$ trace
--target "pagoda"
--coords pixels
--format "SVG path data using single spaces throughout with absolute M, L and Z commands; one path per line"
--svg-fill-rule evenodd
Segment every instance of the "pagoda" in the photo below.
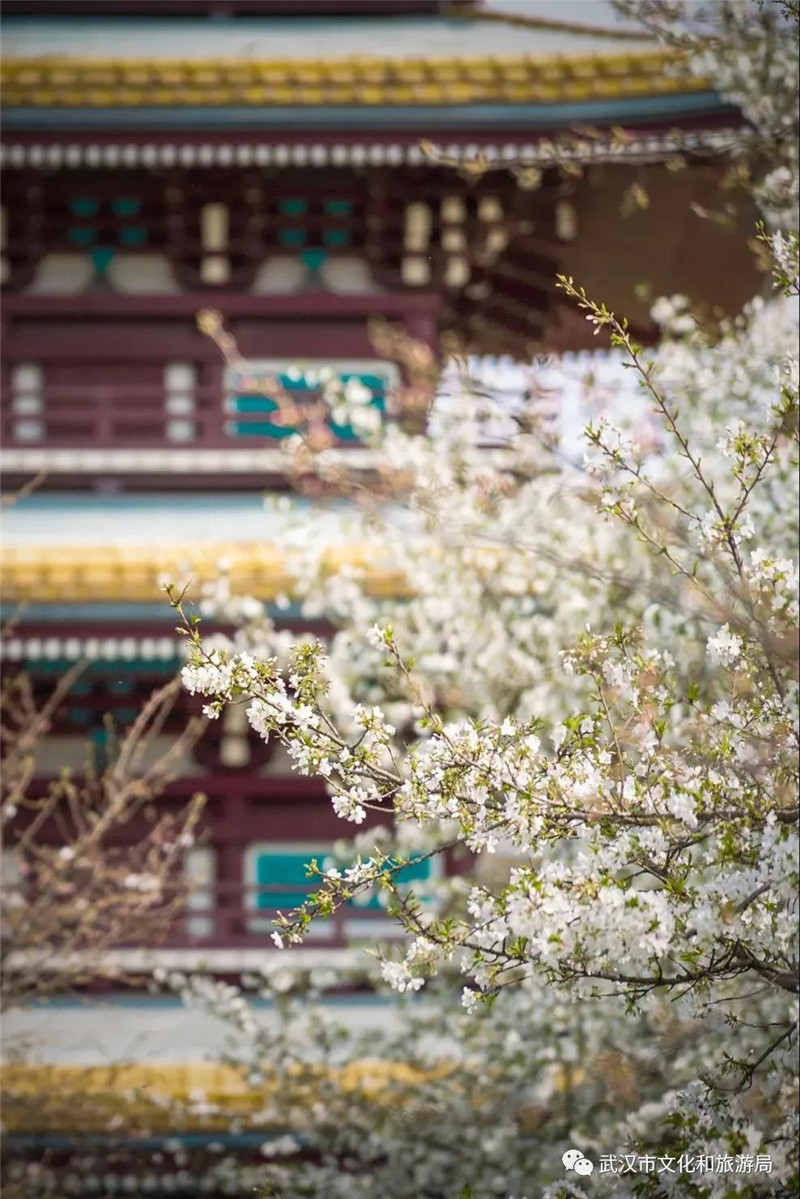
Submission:
M 440 354 L 457 348 L 505 379 L 541 351 L 576 354 L 596 345 L 588 325 L 560 301 L 554 275 L 564 271 L 628 317 L 641 340 L 653 339 L 650 298 L 685 291 L 713 308 L 734 311 L 758 288 L 752 265 L 723 225 L 696 215 L 718 207 L 726 146 L 742 117 L 676 58 L 590 0 L 560 6 L 560 20 L 536 14 L 550 6 L 411 0 L 4 0 L 2 20 L 2 468 L 4 492 L 19 497 L 4 517 L 3 616 L 23 613 L 2 646 L 6 672 L 25 671 L 41 703 L 74 662 L 88 663 L 60 707 L 36 767 L 40 790 L 65 766 L 81 771 L 87 748 L 102 762 L 110 714 L 120 730 L 181 664 L 173 617 L 158 584 L 163 575 L 211 580 L 224 559 L 234 590 L 274 602 L 292 590 L 275 517 L 264 514 L 263 491 L 288 489 L 274 402 L 243 384 L 196 322 L 199 311 L 215 309 L 253 369 L 278 376 L 284 389 L 311 393 L 321 364 L 370 388 L 380 409 L 403 367 L 377 348 L 371 331 L 378 320 Z M 199 842 L 185 853 L 188 905 L 165 942 L 118 947 L 116 961 L 141 979 L 157 967 L 237 977 L 271 953 L 270 918 L 302 896 L 308 859 L 323 856 L 343 831 L 320 780 L 297 778 L 279 753 L 270 754 L 232 708 L 186 756 L 159 803 L 177 812 L 197 790 L 208 796 Z M 28 1117 L 11 1117 L 7 1157 L 13 1162 L 48 1160 L 53 1193 L 89 1195 L 129 1188 L 111 1149 L 82 1167 L 79 1102 L 65 1125 L 49 1126 L 36 1101 Z M 113 995 L 102 1008 L 50 1009 L 36 1027 L 45 1038 L 44 1059 L 80 1061 L 81 1034 L 97 1045 L 116 1032 Z M 387 928 L 374 904 L 317 928 L 306 955 L 328 955 Z M 96 1091 L 154 1085 L 183 1092 L 191 1075 L 183 1066 L 149 1075 L 145 1067 L 96 1081 Z M 144 1007 L 124 1016 L 151 1057 L 180 1056 L 193 1028 L 181 1013 L 182 1042 L 168 1053 Z M 20 1083 L 29 1096 L 77 1085 L 65 1066 Z M 312 512 L 333 567 L 354 552 L 318 514 Z M 162 1144 L 149 1109 L 144 1132 L 128 1129 L 133 1160 Z M 337 451 L 369 466 L 352 429 L 336 427 Z M 169 738 L 192 713 L 186 696 L 162 731 Z M 294 607 L 273 610 L 289 628 L 314 628 Z M 727 196 L 726 221 L 745 225 L 753 214 Z M 167 1166 L 158 1166 L 157 1193 L 178 1191 Z M 195 1068 L 202 1085 L 222 1090 L 232 1082 Z M 14 870 L 14 825 L 3 847 L 5 870 Z M 211 1120 L 205 1140 L 236 1141 Z M 258 1156 L 259 1134 L 235 1151 Z M 144 828 L 131 824 L 122 834 L 135 842 Z M 200 1193 L 194 1175 L 181 1193 Z
M 309 390 L 321 363 L 364 382 L 380 407 L 400 368 L 376 351 L 369 329 L 377 318 L 430 347 L 523 362 L 542 350 L 581 351 L 592 343 L 590 328 L 559 301 L 554 274 L 562 270 L 629 316 L 643 339 L 652 336 L 647 296 L 688 290 L 711 306 L 735 308 L 755 289 L 752 266 L 723 228 L 690 212 L 715 203 L 725 147 L 741 116 L 670 54 L 630 28 L 532 17 L 504 16 L 487 5 L 416 0 L 6 0 L 3 10 L 2 281 L 3 407 L 0 465 L 7 494 L 39 481 L 7 514 L 2 598 L 6 614 L 25 604 L 24 618 L 3 646 L 8 671 L 25 670 L 42 698 L 71 662 L 90 662 L 59 711 L 39 780 L 83 761 L 86 736 L 100 743 L 107 713 L 124 729 L 144 697 L 180 665 L 173 618 L 157 582 L 165 573 L 209 580 L 226 558 L 234 588 L 270 601 L 291 587 L 263 513 L 262 490 L 288 487 L 270 398 L 247 393 L 196 321 L 199 310 L 217 309 L 245 356 L 292 388 Z M 342 833 L 320 782 L 290 776 L 286 763 L 266 756 L 234 711 L 203 740 L 161 802 L 177 807 L 198 789 L 208 794 L 204 844 L 187 855 L 194 905 L 163 952 L 179 966 L 201 951 L 207 967 L 229 974 L 270 944 L 263 909 L 282 906 L 286 887 L 302 888 L 303 864 Z M 342 454 L 364 454 L 349 429 L 334 432 Z M 353 932 L 345 920 L 324 935 L 342 946 Z M 347 552 L 330 534 L 332 561 Z

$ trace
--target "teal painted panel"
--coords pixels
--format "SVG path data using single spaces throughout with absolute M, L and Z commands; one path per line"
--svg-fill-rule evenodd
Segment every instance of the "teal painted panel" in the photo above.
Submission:
M 89 686 L 87 676 L 128 674 L 133 677 L 141 673 L 160 673 L 172 675 L 183 661 L 177 652 L 171 659 L 147 659 L 139 658 L 119 660 L 98 660 L 89 662 L 84 673 L 73 683 L 72 692 L 76 694 L 85 693 Z M 24 659 L 26 672 L 42 677 L 60 677 L 75 665 L 75 660 L 57 660 L 45 661 L 38 659 Z M 131 688 L 133 682 L 121 681 L 119 685 Z
M 298 907 L 307 899 L 316 887 L 315 881 L 308 879 L 306 874 L 308 863 L 314 855 L 309 852 L 281 852 L 276 850 L 260 854 L 256 861 L 255 882 L 261 886 L 271 885 L 277 889 L 273 892 L 257 894 L 255 906 L 260 910 L 286 910 Z M 398 872 L 394 879 L 400 886 L 413 887 L 414 883 L 427 882 L 432 876 L 432 858 L 416 858 Z M 347 906 L 355 911 L 383 911 L 377 890 L 366 902 L 350 902 Z M 280 887 L 295 887 L 303 889 L 281 891 Z
M 292 198 L 288 197 L 280 200 L 279 205 L 279 211 L 283 214 L 289 216 L 297 216 L 304 215 L 307 210 L 307 204 L 305 200 L 301 198 Z
M 265 437 L 275 440 L 280 440 L 292 435 L 295 430 L 267 420 L 250 422 L 233 420 L 227 427 L 231 435 L 244 438 Z M 268 415 L 277 412 L 279 405 L 266 394 L 245 394 L 236 390 L 228 399 L 229 411 L 243 415 Z M 372 392 L 372 404 L 383 415 L 386 409 L 387 378 L 374 372 L 344 371 L 339 376 L 343 383 L 356 379 Z M 316 393 L 318 386 L 311 371 L 311 382 L 306 376 L 283 373 L 278 376 L 278 381 L 284 390 L 302 402 L 305 395 Z M 338 440 L 345 442 L 358 442 L 359 438 L 350 425 L 341 425 L 331 421 L 329 427 Z M 247 386 L 246 376 L 234 376 L 237 386 Z M 258 377 L 253 376 L 253 385 Z
M 566 128 L 578 123 L 604 123 L 651 119 L 667 120 L 681 116 L 738 115 L 736 108 L 714 91 L 550 104 L 492 104 L 436 106 L 420 105 L 383 107 L 343 106 L 194 106 L 178 107 L 148 106 L 135 108 L 137 129 L 162 128 L 237 129 L 285 128 L 336 129 L 355 123 L 367 128 L 430 129 L 456 128 L 473 131 L 481 127 L 520 127 L 526 130 Z M 90 129 L 123 127 L 130 124 L 132 110 L 123 108 L 19 107 L 4 112 L 5 129 L 47 128 L 62 127 Z
M 71 213 L 76 216 L 83 217 L 95 216 L 99 209 L 99 201 L 91 197 L 80 197 L 70 200 L 69 207 Z
M 430 858 L 412 858 L 407 866 L 397 872 L 394 877 L 397 884 L 403 887 L 407 887 L 413 890 L 413 883 L 426 882 L 432 877 L 432 866 L 434 859 Z M 379 893 L 375 892 L 367 903 L 359 903 L 349 905 L 361 910 L 376 911 L 383 910 L 379 898 Z
M 293 428 L 266 422 L 231 422 L 227 429 L 232 435 L 240 437 L 266 437 L 276 440 L 281 440 L 293 435 L 295 431 Z
M 91 258 L 94 266 L 97 272 L 102 275 L 108 268 L 113 258 L 114 250 L 108 247 L 96 247 L 91 250 Z
M 306 870 L 311 855 L 306 852 L 272 852 L 259 855 L 256 861 L 256 876 L 254 881 L 260 886 L 289 887 L 308 888 L 309 882 L 306 876 Z M 301 905 L 308 896 L 308 892 L 301 890 L 283 890 L 277 889 L 273 892 L 256 894 L 256 907 L 260 910 L 289 910 Z
M 115 215 L 126 217 L 137 215 L 141 207 L 141 203 L 139 199 L 134 197 L 119 197 L 112 201 L 112 210 Z
M 341 248 L 350 244 L 350 233 L 346 230 L 340 230 L 332 229 L 324 231 L 323 238 L 325 245 L 334 248 Z
M 140 246 L 146 244 L 147 240 L 147 230 L 142 226 L 125 226 L 120 229 L 119 236 L 120 244 L 124 246 Z
M 75 245 L 84 247 L 92 245 L 96 236 L 96 231 L 91 227 L 76 227 L 69 228 L 67 234 L 68 240 Z
M 302 252 L 300 256 L 301 260 L 308 269 L 314 274 L 318 273 L 325 261 L 327 257 L 325 250 L 318 247 L 310 247 Z
M 326 214 L 335 217 L 342 217 L 350 215 L 352 211 L 352 204 L 349 200 L 335 199 L 329 199 L 325 201 L 324 208 Z
M 278 407 L 277 403 L 268 397 L 261 395 L 236 395 L 233 402 L 234 411 L 241 414 L 260 413 L 268 413 L 277 411 Z
M 241 412 L 242 415 L 251 412 L 277 412 L 278 406 L 275 401 L 268 396 L 234 396 L 234 400 L 233 407 L 235 412 Z
M 359 438 L 350 425 L 341 425 L 331 421 L 329 425 L 331 431 L 338 440 L 346 442 L 357 442 Z
M 296 248 L 305 244 L 306 235 L 304 229 L 283 229 L 279 230 L 278 237 L 280 244 L 286 247 L 292 247 Z

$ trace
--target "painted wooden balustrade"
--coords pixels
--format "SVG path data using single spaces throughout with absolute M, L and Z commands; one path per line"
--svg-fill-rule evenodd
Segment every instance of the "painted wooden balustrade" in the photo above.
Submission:
M 157 946 L 162 949 L 256 949 L 277 950 L 271 936 L 276 927 L 274 922 L 279 913 L 288 914 L 314 893 L 317 884 L 244 885 L 237 883 L 217 882 L 213 887 L 193 889 L 187 897 L 187 907 L 179 909 L 169 933 Z M 327 918 L 314 920 L 303 943 L 306 948 L 341 948 L 359 942 L 372 940 L 395 941 L 404 939 L 402 930 L 373 900 L 361 905 L 350 903 L 341 906 Z
M 96 294 L 73 297 L 10 296 L 4 299 L 2 440 L 6 451 L 242 450 L 274 445 L 283 433 L 268 397 L 237 395 L 218 348 L 196 327 L 196 315 L 209 301 L 202 295 L 139 297 Z M 300 364 L 297 386 L 309 391 L 302 378 L 302 364 L 341 363 L 344 378 L 363 375 L 379 403 L 396 367 L 379 361 L 370 339 L 369 321 L 375 317 L 394 322 L 413 338 L 435 345 L 439 297 L 428 294 L 333 295 L 328 293 L 264 297 L 231 293 L 213 296 L 244 357 L 264 363 Z M 352 444 L 354 439 L 345 435 L 340 443 Z
M 320 880 L 306 877 L 309 863 L 315 860 L 320 868 L 328 868 L 333 859 L 324 846 L 303 848 L 299 843 L 251 842 L 246 847 L 228 843 L 201 847 L 187 855 L 186 877 L 163 881 L 159 894 L 142 918 L 115 949 L 152 950 L 190 949 L 225 950 L 277 950 L 272 937 L 279 914 L 287 915 L 316 893 Z M 388 914 L 375 893 L 345 903 L 324 919 L 314 919 L 302 944 L 308 948 L 340 948 L 364 941 L 402 941 L 404 933 Z M 424 883 L 433 875 L 428 860 L 406 865 L 399 877 L 410 885 Z M 231 866 L 247 878 L 279 880 L 274 882 L 252 881 L 217 876 Z M 137 903 L 140 898 L 133 888 L 130 901 Z

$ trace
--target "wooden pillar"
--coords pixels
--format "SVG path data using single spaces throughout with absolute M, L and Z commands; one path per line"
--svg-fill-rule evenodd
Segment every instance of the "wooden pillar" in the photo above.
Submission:
M 214 827 L 214 843 L 216 850 L 216 909 L 215 928 L 217 942 L 222 946 L 241 938 L 245 932 L 244 852 L 247 841 L 246 799 L 243 795 L 225 795 L 224 809 Z
M 438 326 L 441 303 L 439 296 L 409 296 L 409 303 L 403 315 L 403 322 L 406 333 L 409 337 L 436 349 L 438 345 Z M 421 300 L 428 301 L 420 304 Z

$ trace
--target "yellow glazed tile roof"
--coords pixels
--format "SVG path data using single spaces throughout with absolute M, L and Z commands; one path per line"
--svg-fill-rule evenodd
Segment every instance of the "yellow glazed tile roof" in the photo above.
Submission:
M 709 82 L 676 69 L 680 60 L 674 53 L 646 51 L 606 54 L 497 56 L 424 59 L 367 58 L 287 60 L 199 60 L 31 58 L 5 60 L 0 68 L 3 104 L 6 108 L 192 106 L 242 107 L 360 105 L 383 106 L 444 106 L 565 102 L 706 91 Z
M 293 563 L 276 545 L 261 541 L 144 547 L 123 545 L 4 547 L 0 586 L 0 600 L 7 604 L 54 603 L 157 602 L 164 599 L 163 582 L 167 579 L 181 586 L 188 583 L 188 595 L 194 601 L 199 600 L 203 583 L 218 579 L 223 561 L 234 592 L 270 601 L 282 595 L 292 596 L 294 589 Z M 406 598 L 413 595 L 413 581 L 391 565 L 390 551 L 376 543 L 345 542 L 322 551 L 321 568 L 332 575 L 346 568 L 360 572 L 369 595 L 387 598 Z M 479 552 L 487 577 L 496 571 L 499 560 L 507 551 L 487 547 Z
M 306 1067 L 281 1080 L 267 1070 L 264 1082 L 255 1087 L 247 1082 L 244 1070 L 214 1063 L 96 1066 L 8 1064 L 3 1072 L 4 1128 L 8 1132 L 100 1132 L 119 1127 L 119 1116 L 123 1116 L 127 1132 L 158 1132 L 202 1130 L 229 1130 L 232 1119 L 244 1120 L 262 1110 L 279 1087 L 286 1093 L 287 1084 L 296 1088 L 296 1099 L 319 1082 L 337 1085 L 344 1095 L 356 1092 L 378 1103 L 392 1099 L 392 1084 L 412 1085 L 447 1072 L 447 1064 L 423 1072 L 401 1061 L 363 1059 L 336 1069 Z M 199 1091 L 206 1097 L 200 1108 L 192 1099 Z M 258 1127 L 269 1128 L 260 1120 Z
M 8 1064 L 3 1070 L 4 1127 L 9 1133 L 102 1132 L 120 1128 L 121 1117 L 127 1134 L 202 1131 L 229 1131 L 232 1121 L 241 1121 L 269 1132 L 272 1123 L 261 1115 L 278 1089 L 296 1103 L 311 1103 L 318 1097 L 320 1084 L 337 1088 L 343 1096 L 353 1095 L 379 1105 L 396 1103 L 400 1088 L 418 1088 L 422 1083 L 453 1075 L 454 1085 L 458 1085 L 458 1064 L 444 1060 L 423 1070 L 397 1059 L 360 1059 L 338 1067 L 308 1065 L 296 1067 L 280 1078 L 266 1067 L 263 1082 L 256 1085 L 247 1082 L 244 1070 L 213 1063 L 168 1063 L 86 1067 L 61 1065 Z M 558 1069 L 554 1077 L 555 1089 L 564 1092 L 587 1078 L 586 1068 Z M 192 1099 L 200 1094 L 204 1097 L 199 1104 Z
M 3 569 L 0 575 L 0 598 L 5 603 L 155 602 L 163 598 L 161 580 L 191 581 L 189 595 L 197 600 L 202 584 L 219 576 L 219 562 L 226 560 L 234 591 L 268 601 L 292 591 L 291 567 L 278 548 L 265 542 L 147 548 L 116 546 L 69 547 L 3 548 Z M 382 556 L 375 546 L 350 544 L 327 550 L 322 564 L 333 573 L 343 565 L 364 568 L 371 594 L 397 597 L 408 590 L 402 574 L 376 565 Z

